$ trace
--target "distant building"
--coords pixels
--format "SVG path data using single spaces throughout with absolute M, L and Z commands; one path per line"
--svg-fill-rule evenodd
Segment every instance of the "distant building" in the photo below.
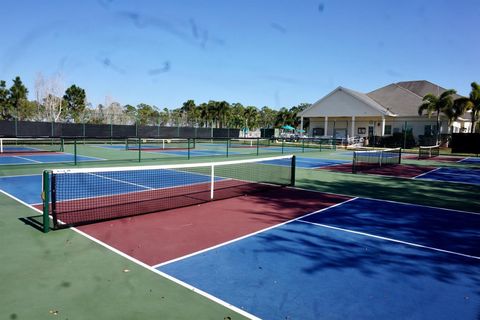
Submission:
M 299 114 L 303 125 L 304 118 L 309 118 L 310 122 L 308 136 L 323 137 L 345 138 L 356 137 L 365 138 L 373 136 L 388 136 L 403 131 L 405 127 L 412 132 L 417 141 L 421 138 L 434 136 L 436 132 L 436 116 L 418 115 L 418 109 L 425 95 L 431 93 L 437 96 L 447 90 L 426 80 L 420 81 L 410 81 L 394 83 L 365 94 L 342 87 L 337 88 Z M 469 115 L 458 119 L 448 127 L 448 121 L 443 115 L 441 119 L 440 134 L 463 132 L 470 130 L 471 124 Z M 455 94 L 454 99 L 461 97 Z

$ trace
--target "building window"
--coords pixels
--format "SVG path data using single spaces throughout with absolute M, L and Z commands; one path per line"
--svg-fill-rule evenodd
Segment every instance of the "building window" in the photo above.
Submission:
M 436 134 L 436 125 L 425 125 L 424 128 L 424 136 L 430 137 Z
M 400 133 L 400 128 L 395 128 L 393 129 L 394 135 L 396 133 Z
M 322 136 L 326 135 L 323 133 L 325 132 L 324 128 L 314 128 L 313 131 L 313 136 Z
M 364 127 L 359 127 L 357 132 L 359 133 L 357 134 L 366 134 L 366 128 Z
M 392 133 L 392 126 L 390 125 L 385 125 L 385 129 L 384 131 L 385 135 L 391 135 Z

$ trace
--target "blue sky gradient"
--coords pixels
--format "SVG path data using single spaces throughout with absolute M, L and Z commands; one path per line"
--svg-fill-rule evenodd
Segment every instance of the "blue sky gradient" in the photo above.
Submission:
M 140 1 L 110 0 L 63 1 L 2 0 L 2 18 L 0 22 L 3 40 L 0 49 L 0 78 L 10 85 L 13 78 L 19 74 L 30 91 L 29 98 L 34 100 L 34 82 L 39 72 L 48 77 L 56 73 L 63 74 L 65 88 L 75 83 L 86 90 L 88 99 L 93 105 L 104 102 L 107 95 L 122 104 L 148 103 L 160 107 L 176 108 L 189 98 L 198 103 L 214 100 L 223 100 L 261 107 L 266 105 L 276 109 L 306 102 L 312 103 L 340 85 L 365 93 L 393 82 L 426 79 L 447 88 L 454 88 L 461 94 L 468 94 L 471 81 L 480 81 L 480 47 L 478 25 L 480 14 L 480 0 L 443 1 L 409 0 L 405 1 L 287 0 Z

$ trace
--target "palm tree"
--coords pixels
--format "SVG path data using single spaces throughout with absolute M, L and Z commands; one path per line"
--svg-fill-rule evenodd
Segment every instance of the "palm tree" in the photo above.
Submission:
M 480 115 L 480 85 L 475 82 L 471 82 L 471 91 L 468 98 L 467 97 L 463 97 L 455 100 L 454 102 L 457 108 L 462 114 L 465 112 L 470 111 L 471 117 L 471 133 L 474 133 L 476 128 L 476 124 L 479 119 Z
M 229 103 L 225 101 L 222 101 L 217 104 L 217 110 L 219 121 L 219 127 L 222 128 L 222 125 L 226 123 L 227 117 L 229 115 L 230 107 Z
M 418 109 L 418 113 L 420 116 L 425 112 L 430 116 L 435 113 L 436 117 L 437 128 L 436 133 L 436 140 L 438 145 L 440 141 L 440 117 L 442 113 L 448 117 L 452 114 L 451 110 L 454 106 L 452 95 L 456 94 L 456 90 L 450 89 L 437 96 L 433 94 L 428 94 L 423 97 L 423 102 Z
M 192 120 L 194 120 L 195 116 L 194 114 L 196 106 L 194 100 L 189 100 L 185 102 L 184 102 L 181 108 L 181 112 L 186 122 L 187 126 L 190 125 L 192 125 Z
M 204 127 L 208 127 L 208 124 L 211 119 L 210 111 L 209 108 L 208 104 L 204 103 L 203 103 L 198 107 L 199 111 L 199 117 L 202 122 L 202 126 Z
M 258 111 L 256 107 L 252 106 L 247 106 L 249 107 L 246 107 L 244 112 L 244 116 L 246 123 L 246 128 L 253 128 L 257 125 Z

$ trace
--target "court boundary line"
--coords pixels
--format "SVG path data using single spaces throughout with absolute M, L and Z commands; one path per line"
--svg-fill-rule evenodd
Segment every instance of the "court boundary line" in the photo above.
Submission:
M 480 260 L 480 257 L 448 250 L 437 248 L 415 243 L 381 236 L 359 231 L 332 226 L 324 224 L 307 221 L 301 220 L 297 221 L 300 222 L 334 230 L 346 232 L 373 238 L 392 242 L 407 245 L 414 247 L 431 250 L 449 254 Z
M 335 195 L 339 195 L 349 197 L 357 197 L 355 198 L 370 200 L 387 202 L 401 204 L 405 205 L 422 207 L 427 208 L 436 209 L 446 211 L 452 211 L 469 214 L 480 215 L 480 212 L 476 212 L 456 209 L 452 209 L 432 206 L 419 204 L 409 203 L 394 200 L 378 199 L 369 197 L 359 196 L 355 196 L 346 194 L 338 193 L 334 193 L 326 191 L 321 191 L 313 189 L 307 189 L 294 186 L 296 187 L 288 187 L 290 188 L 302 190 L 328 194 Z
M 175 283 L 218 304 L 239 314 L 254 320 L 260 320 L 262 319 L 244 310 L 218 298 L 206 292 L 191 285 L 165 273 L 156 269 L 153 267 L 127 254 L 80 230 L 72 226 L 70 229 L 77 233 L 107 249 L 130 261 Z M 1 193 L 14 200 L 35 211 L 44 214 L 41 210 L 36 208 L 1 189 L 0 192 Z
M 327 210 L 344 204 L 354 200 L 358 199 L 358 197 L 351 197 L 344 201 L 340 202 L 328 207 L 317 210 L 313 212 L 308 213 L 296 218 L 288 220 L 278 224 L 273 225 L 269 227 L 247 234 L 213 246 L 199 250 L 195 252 L 179 257 L 157 264 L 152 266 L 155 268 L 158 268 L 163 266 L 169 264 L 192 257 L 193 256 L 228 245 L 235 242 L 248 238 L 267 231 L 284 225 L 295 221 Z
M 437 168 L 430 170 L 426 172 L 420 174 L 414 177 L 410 178 L 411 179 L 413 180 L 428 174 L 439 170 L 443 167 L 437 167 Z
M 20 156 L 13 156 L 11 157 L 16 158 L 28 161 L 35 163 L 41 163 L 43 162 L 32 159 L 27 158 Z

